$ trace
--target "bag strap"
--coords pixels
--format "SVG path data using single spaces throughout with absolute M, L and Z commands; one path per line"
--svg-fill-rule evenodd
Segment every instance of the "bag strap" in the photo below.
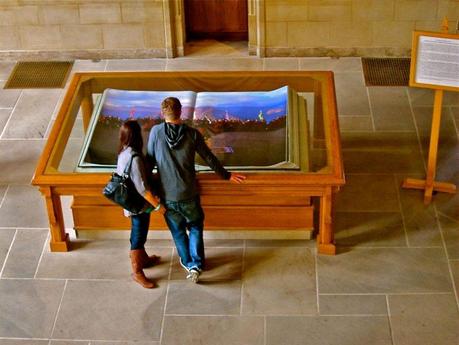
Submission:
M 134 157 L 139 156 L 139 154 L 135 152 L 131 155 L 131 157 L 129 163 L 130 164 L 127 164 L 124 170 L 123 175 L 125 175 L 129 176 L 130 174 L 132 163 Z

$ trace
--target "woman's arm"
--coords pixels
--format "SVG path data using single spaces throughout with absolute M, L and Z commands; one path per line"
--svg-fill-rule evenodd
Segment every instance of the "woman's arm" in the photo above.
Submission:
M 151 192 L 146 174 L 145 166 L 141 157 L 137 156 L 133 158 L 131 169 L 131 173 L 130 176 L 138 193 L 142 195 L 145 199 L 148 202 L 156 209 L 160 204 L 160 199 Z

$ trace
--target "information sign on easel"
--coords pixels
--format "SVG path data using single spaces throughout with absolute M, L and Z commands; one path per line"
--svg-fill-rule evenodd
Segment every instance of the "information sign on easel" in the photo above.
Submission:
M 459 35 L 453 34 L 448 34 L 448 22 L 446 17 L 442 25 L 442 33 L 415 31 L 413 34 L 413 41 L 412 45 L 410 79 L 409 85 L 413 87 L 430 88 L 435 90 L 431 132 L 429 150 L 427 172 L 425 180 L 413 179 L 409 178 L 405 179 L 402 188 L 424 189 L 424 203 L 428 205 L 431 201 L 433 191 L 451 193 L 456 193 L 456 187 L 453 183 L 439 182 L 435 181 L 436 166 L 440 126 L 443 95 L 444 90 L 459 92 Z

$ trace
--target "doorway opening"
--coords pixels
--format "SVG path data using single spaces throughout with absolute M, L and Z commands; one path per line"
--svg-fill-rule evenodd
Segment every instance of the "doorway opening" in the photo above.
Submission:
M 186 39 L 185 52 L 185 56 L 197 55 L 244 56 L 248 55 L 248 0 L 187 0 L 183 2 L 185 19 L 185 35 Z

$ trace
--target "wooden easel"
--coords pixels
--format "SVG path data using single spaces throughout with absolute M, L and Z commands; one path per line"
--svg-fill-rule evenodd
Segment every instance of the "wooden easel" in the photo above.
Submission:
M 453 183 L 439 182 L 435 181 L 436 167 L 441 116 L 442 108 L 442 104 L 444 89 L 451 89 L 449 88 L 441 88 L 430 85 L 425 87 L 435 88 L 435 93 L 430 140 L 427 171 L 426 178 L 425 180 L 406 178 L 401 187 L 411 189 L 424 189 L 424 204 L 428 205 L 431 201 L 433 192 L 456 193 L 456 187 Z M 414 67 L 415 63 L 417 47 L 417 38 L 415 34 L 413 40 L 412 64 L 410 74 L 410 86 L 423 86 L 414 82 L 414 75 L 416 72 Z M 448 36 L 448 21 L 446 17 L 442 23 L 442 33 Z M 453 88 L 452 91 L 458 91 Z

